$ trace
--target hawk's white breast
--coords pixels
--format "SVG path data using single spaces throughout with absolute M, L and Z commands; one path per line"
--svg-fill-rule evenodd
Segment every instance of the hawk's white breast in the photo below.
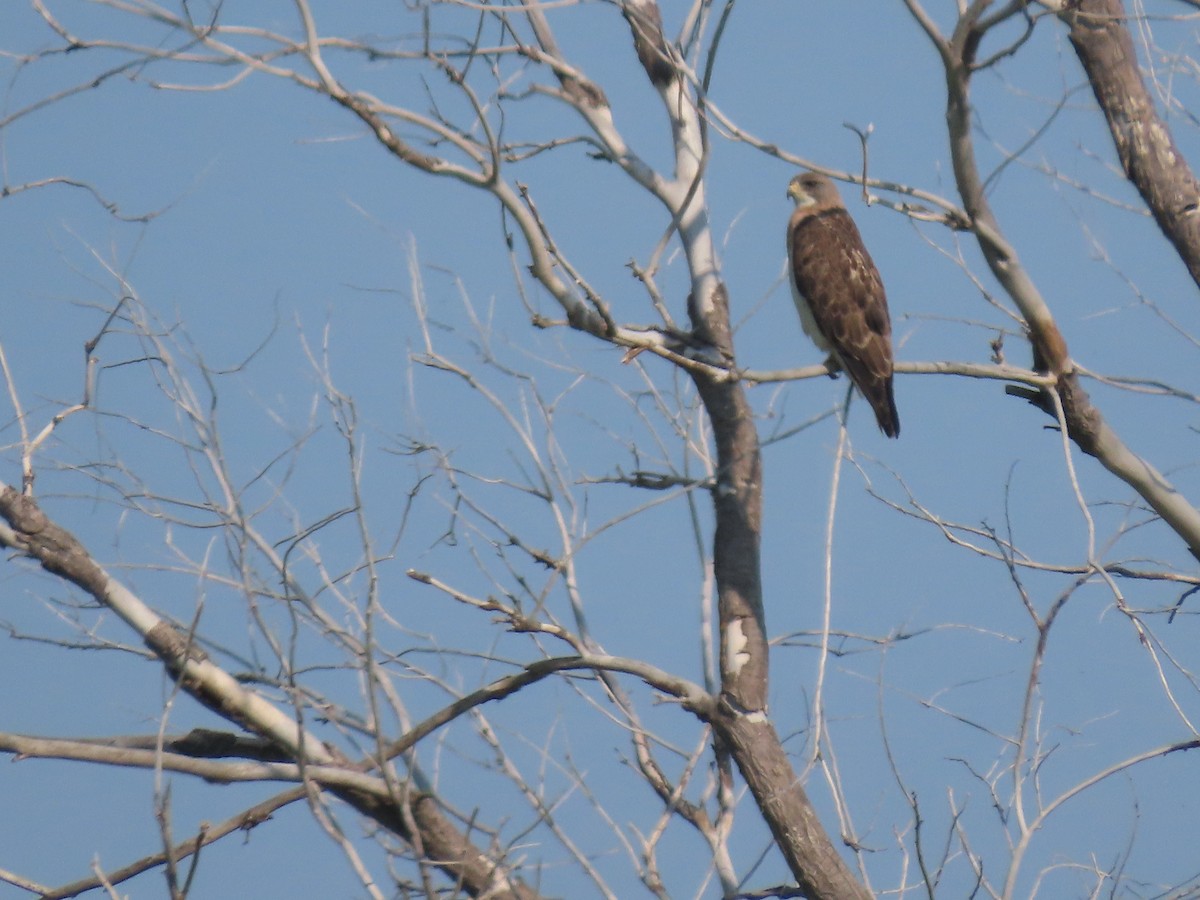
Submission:
M 792 297 L 800 318 L 803 331 L 814 343 L 820 350 L 827 353 L 832 351 L 832 346 L 819 329 L 814 316 L 807 300 L 797 287 L 794 272 L 792 245 L 792 241 L 788 240 L 788 269 L 786 275 L 791 291 Z

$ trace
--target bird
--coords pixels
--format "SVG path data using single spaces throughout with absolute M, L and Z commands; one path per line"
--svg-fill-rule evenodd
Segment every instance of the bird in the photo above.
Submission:
M 842 369 L 872 407 L 880 430 L 889 438 L 899 437 L 900 425 L 893 389 L 894 362 L 890 319 L 883 281 L 833 181 L 817 172 L 804 172 L 790 179 L 787 194 L 796 204 L 787 227 L 788 279 L 803 330 L 829 358 L 826 363 L 833 378 Z

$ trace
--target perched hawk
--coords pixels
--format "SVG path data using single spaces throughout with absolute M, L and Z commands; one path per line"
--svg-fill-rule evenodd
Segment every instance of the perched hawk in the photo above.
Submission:
M 822 351 L 829 352 L 831 366 L 844 370 L 873 408 L 879 426 L 887 437 L 898 437 L 900 426 L 893 393 L 893 357 L 890 320 L 882 280 L 832 180 L 817 173 L 803 173 L 792 178 L 787 193 L 797 203 L 787 230 L 788 276 L 803 329 Z

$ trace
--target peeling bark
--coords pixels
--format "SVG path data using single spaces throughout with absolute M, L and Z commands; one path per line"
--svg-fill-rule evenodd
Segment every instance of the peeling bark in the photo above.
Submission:
M 712 424 L 717 454 L 717 483 L 712 492 L 716 521 L 713 552 L 721 636 L 722 693 L 737 709 L 760 712 L 766 710 L 768 683 L 768 653 L 762 595 L 760 556 L 762 501 L 762 463 L 754 418 L 741 383 L 696 376 L 696 384 Z M 706 315 L 699 313 L 699 304 L 692 304 L 693 315 L 703 315 L 694 325 L 698 335 L 724 356 L 733 359 L 727 292 L 718 284 Z
M 718 754 L 728 753 L 746 781 L 780 851 L 805 895 L 820 900 L 869 900 L 871 895 L 854 877 L 818 817 L 767 714 L 769 648 L 766 633 L 761 581 L 760 552 L 763 480 L 760 446 L 754 419 L 742 383 L 693 376 L 712 425 L 718 460 L 717 483 L 712 492 L 716 521 L 713 549 L 721 639 L 721 699 L 712 717 Z M 719 283 L 708 304 L 689 302 L 695 333 L 724 356 L 733 360 L 728 298 L 724 285 Z

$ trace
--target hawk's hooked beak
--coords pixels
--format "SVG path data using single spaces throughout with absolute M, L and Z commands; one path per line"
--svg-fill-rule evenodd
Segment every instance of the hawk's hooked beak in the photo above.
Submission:
M 806 192 L 797 184 L 793 184 L 788 186 L 787 197 L 794 200 L 798 206 L 802 207 L 810 205 L 815 202 L 812 196 Z

